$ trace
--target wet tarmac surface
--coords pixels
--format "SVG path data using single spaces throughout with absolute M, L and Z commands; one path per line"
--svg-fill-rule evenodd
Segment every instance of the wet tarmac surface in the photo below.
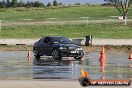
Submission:
M 100 79 L 102 78 L 102 74 L 100 68 L 100 64 L 99 60 L 100 56 L 100 52 L 85 52 L 84 61 L 75 60 L 75 59 L 70 57 L 66 58 L 64 58 L 61 61 L 53 60 L 52 57 L 43 57 L 39 60 L 35 59 L 32 52 L 31 53 L 31 61 L 30 65 L 28 65 L 27 60 L 27 51 L 0 51 L 0 79 L 22 79 L 26 80 L 33 79 L 78 79 L 81 75 L 81 68 L 84 67 L 89 73 L 89 78 L 92 79 Z M 106 56 L 106 64 L 105 68 L 104 77 L 106 79 L 132 79 L 132 61 L 131 61 L 128 59 L 129 53 L 122 52 L 112 53 L 108 53 L 107 51 Z

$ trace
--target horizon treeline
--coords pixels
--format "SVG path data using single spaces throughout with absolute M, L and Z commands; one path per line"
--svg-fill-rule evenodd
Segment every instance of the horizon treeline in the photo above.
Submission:
M 20 0 L 21 1 L 15 0 L 4 0 L 0 1 L 0 8 L 4 8 L 15 7 L 50 7 L 54 6 L 58 7 L 56 6 L 60 7 L 67 6 L 61 2 L 58 2 L 55 0 L 53 2 L 49 2 L 46 4 L 43 3 L 38 1 L 30 1 L 24 2 Z M 69 6 L 79 6 L 83 4 L 76 2 L 78 3 L 72 4 L 67 5 Z M 89 3 L 87 3 L 84 5 L 91 6 L 91 4 Z M 106 5 L 110 5 L 106 3 L 105 4 L 101 4 L 102 6 Z
M 16 0 L 4 0 L 0 1 L 0 8 L 4 8 L 13 7 L 45 7 L 58 6 L 64 6 L 66 5 L 60 2 L 58 2 L 55 0 L 51 3 L 52 2 L 49 2 L 45 5 L 44 3 L 37 1 L 29 1 L 25 2 Z M 75 3 L 75 5 L 82 5 L 79 3 Z

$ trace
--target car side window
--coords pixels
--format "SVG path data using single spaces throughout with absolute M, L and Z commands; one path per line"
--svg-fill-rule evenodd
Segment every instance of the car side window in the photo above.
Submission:
M 50 38 L 48 37 L 46 37 L 44 41 L 44 43 L 50 43 Z
M 38 42 L 41 44 L 45 42 L 42 42 L 46 39 L 45 38 L 41 38 Z

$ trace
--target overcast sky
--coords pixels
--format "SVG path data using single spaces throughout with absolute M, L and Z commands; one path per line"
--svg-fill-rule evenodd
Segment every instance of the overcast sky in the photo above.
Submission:
M 61 2 L 65 4 L 73 4 L 77 2 L 84 4 L 85 3 L 89 3 L 94 4 L 103 3 L 105 1 L 103 0 L 56 0 L 57 2 Z M 47 4 L 49 2 L 53 2 L 53 0 L 17 0 L 20 1 L 39 1 L 45 3 L 43 4 Z M 3 0 L 0 0 L 1 1 Z M 6 1 L 7 0 L 5 0 L 5 1 Z

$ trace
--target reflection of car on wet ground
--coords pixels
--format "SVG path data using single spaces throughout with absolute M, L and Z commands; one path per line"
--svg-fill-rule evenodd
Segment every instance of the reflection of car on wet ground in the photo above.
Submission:
M 82 48 L 80 46 L 76 45 L 70 40 L 68 38 L 62 37 L 53 37 L 47 36 L 49 37 L 44 37 L 42 38 L 34 44 L 33 49 L 34 56 L 37 58 L 41 58 L 39 57 L 44 55 L 48 56 L 52 56 L 54 60 L 55 59 L 62 59 L 62 57 L 74 57 L 76 59 L 81 59 L 84 55 Z

